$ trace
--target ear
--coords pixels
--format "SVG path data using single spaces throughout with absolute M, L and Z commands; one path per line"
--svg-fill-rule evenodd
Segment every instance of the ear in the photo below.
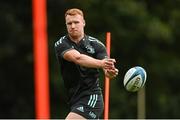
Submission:
M 83 24 L 85 27 L 86 23 L 85 20 L 83 20 Z

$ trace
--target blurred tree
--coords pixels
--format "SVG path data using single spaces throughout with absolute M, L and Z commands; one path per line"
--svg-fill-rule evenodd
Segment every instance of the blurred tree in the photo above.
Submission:
M 1 30 L 0 39 L 1 37 L 0 44 L 0 74 L 1 78 L 0 89 L 1 96 L 0 103 L 0 118 L 33 118 L 34 114 L 34 104 L 33 81 L 33 69 L 32 71 L 33 65 L 32 52 L 31 17 L 31 10 L 30 1 L 23 1 L 19 0 L 15 1 L 10 1 L 0 0 L 0 16 L 1 14 L 0 22 Z

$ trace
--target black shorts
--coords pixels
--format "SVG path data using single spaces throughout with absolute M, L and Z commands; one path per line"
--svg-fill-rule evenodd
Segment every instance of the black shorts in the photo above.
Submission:
M 87 119 L 98 119 L 100 118 L 102 114 L 104 109 L 104 105 L 103 98 L 102 94 L 93 94 L 83 97 L 76 103 L 71 107 L 71 112 L 77 113 L 78 114 L 86 118 Z

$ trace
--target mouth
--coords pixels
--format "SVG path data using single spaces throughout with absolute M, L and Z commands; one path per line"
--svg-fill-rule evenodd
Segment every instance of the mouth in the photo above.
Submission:
M 76 30 L 71 30 L 70 33 L 78 33 L 78 31 Z
M 77 30 L 73 29 L 72 28 L 71 32 L 77 32 Z

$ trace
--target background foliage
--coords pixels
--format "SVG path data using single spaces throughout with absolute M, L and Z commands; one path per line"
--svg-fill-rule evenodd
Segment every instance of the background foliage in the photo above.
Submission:
M 146 118 L 180 118 L 180 86 L 179 88 L 180 80 L 180 57 L 179 53 L 180 37 L 180 0 L 94 0 L 47 0 L 48 24 L 49 66 L 50 76 L 51 114 L 51 118 L 64 118 L 68 112 L 67 106 L 65 102 L 66 98 L 64 92 L 64 87 L 60 76 L 60 72 L 54 52 L 54 42 L 66 33 L 66 30 L 64 22 L 64 13 L 68 8 L 77 7 L 83 10 L 85 14 L 86 24 L 86 33 L 95 37 L 96 37 L 105 43 L 105 35 L 107 31 L 110 31 L 112 35 L 112 43 L 111 56 L 117 60 L 116 68 L 119 68 L 119 75 L 115 80 L 111 81 L 110 100 L 110 118 L 137 118 L 137 93 L 130 93 L 125 90 L 122 83 L 125 72 L 130 68 L 134 66 L 139 65 L 146 69 L 148 76 L 146 86 Z M 0 91 L 1 95 L 0 104 L 0 118 L 35 118 L 34 103 L 33 53 L 32 32 L 32 23 L 31 0 L 17 0 L 13 1 L 7 0 L 1 0 L 0 3 L 0 40 Z M 102 77 L 102 89 L 103 87 L 103 75 Z

